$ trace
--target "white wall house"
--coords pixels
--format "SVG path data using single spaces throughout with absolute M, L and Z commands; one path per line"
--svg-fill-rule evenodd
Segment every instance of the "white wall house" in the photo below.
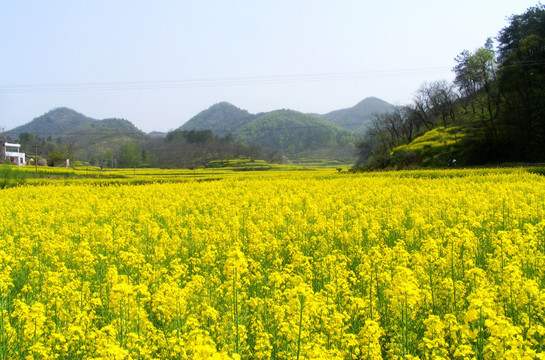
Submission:
M 4 142 L 3 145 L 2 153 L 3 159 L 3 164 L 26 165 L 25 153 L 21 153 L 20 150 L 21 145 L 20 144 Z

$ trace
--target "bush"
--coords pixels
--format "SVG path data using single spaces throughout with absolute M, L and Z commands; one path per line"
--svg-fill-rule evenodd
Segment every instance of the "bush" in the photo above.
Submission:
M 0 165 L 0 189 L 2 189 L 21 185 L 25 183 L 27 178 L 27 173 L 21 170 L 9 165 Z
M 418 166 L 422 163 L 422 156 L 418 152 L 414 151 L 408 151 L 400 150 L 394 152 L 391 156 L 391 165 L 392 165 L 398 168 L 402 168 Z

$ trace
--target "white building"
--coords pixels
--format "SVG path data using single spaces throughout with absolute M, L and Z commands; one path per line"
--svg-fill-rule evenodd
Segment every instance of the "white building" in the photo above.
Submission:
M 21 153 L 20 150 L 21 145 L 20 144 L 4 142 L 3 145 L 3 164 L 26 165 L 25 153 Z

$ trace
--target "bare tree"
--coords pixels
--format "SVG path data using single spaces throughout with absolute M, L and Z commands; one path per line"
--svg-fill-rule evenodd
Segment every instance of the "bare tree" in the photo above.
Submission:
M 457 96 L 453 85 L 444 80 L 428 83 L 424 83 L 418 91 L 417 94 L 417 100 L 424 105 L 417 104 L 417 107 L 424 111 L 426 116 L 426 125 L 433 125 L 433 123 L 436 118 L 441 118 L 443 126 L 447 126 L 449 122 L 454 122 L 456 117 L 455 112 L 456 100 Z

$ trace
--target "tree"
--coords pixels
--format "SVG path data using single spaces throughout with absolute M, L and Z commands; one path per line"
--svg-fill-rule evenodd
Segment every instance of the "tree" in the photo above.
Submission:
M 456 94 L 453 85 L 444 80 L 428 83 L 424 83 L 417 91 L 413 99 L 412 113 L 415 118 L 415 122 L 431 129 L 435 127 L 438 118 L 442 120 L 443 126 L 447 126 L 447 123 L 455 120 Z
M 131 142 L 123 145 L 121 149 L 121 154 L 118 160 L 118 165 L 121 167 L 135 167 L 141 165 L 143 160 L 142 157 L 142 150 L 138 144 L 133 142 Z
M 461 102 L 462 106 L 467 109 L 468 105 L 471 106 L 473 115 L 478 115 L 483 124 L 486 126 L 496 142 L 498 141 L 497 119 L 500 108 L 501 98 L 499 89 L 496 82 L 498 68 L 492 39 L 488 38 L 484 46 L 478 49 L 473 53 L 465 50 L 455 58 L 457 64 L 453 69 L 456 75 L 454 83 L 457 87 L 460 94 Z
M 387 159 L 392 149 L 403 141 L 405 133 L 405 126 L 404 122 L 407 118 L 402 108 L 398 107 L 393 113 L 373 114 L 371 124 L 364 134 L 364 135 L 356 145 L 356 150 L 358 158 L 356 162 L 356 166 L 371 165 L 375 167 L 383 167 L 387 166 Z
M 542 146 L 545 141 L 545 109 L 543 105 L 545 101 L 545 5 L 538 5 L 529 9 L 523 15 L 515 15 L 510 18 L 510 24 L 501 31 L 498 37 L 499 45 L 499 59 L 500 63 L 499 86 L 505 97 L 505 108 L 503 112 L 504 120 L 509 131 L 510 142 L 515 145 L 515 150 L 524 155 L 529 160 L 545 160 L 545 153 Z
M 69 158 L 67 153 L 64 148 L 60 147 L 52 151 L 48 152 L 47 159 L 48 157 L 48 164 L 51 166 L 57 166 L 61 164 L 64 164 L 67 158 L 68 159 Z
M 437 118 L 441 119 L 444 127 L 446 127 L 448 122 L 455 120 L 455 104 L 456 98 L 453 85 L 444 80 L 428 83 L 424 83 L 418 91 L 415 100 L 417 107 L 422 113 L 421 117 L 424 124 L 433 126 Z
M 19 169 L 15 168 L 11 166 L 1 164 L 0 167 L 0 189 L 2 189 L 16 186 L 23 185 L 26 181 L 28 173 Z

